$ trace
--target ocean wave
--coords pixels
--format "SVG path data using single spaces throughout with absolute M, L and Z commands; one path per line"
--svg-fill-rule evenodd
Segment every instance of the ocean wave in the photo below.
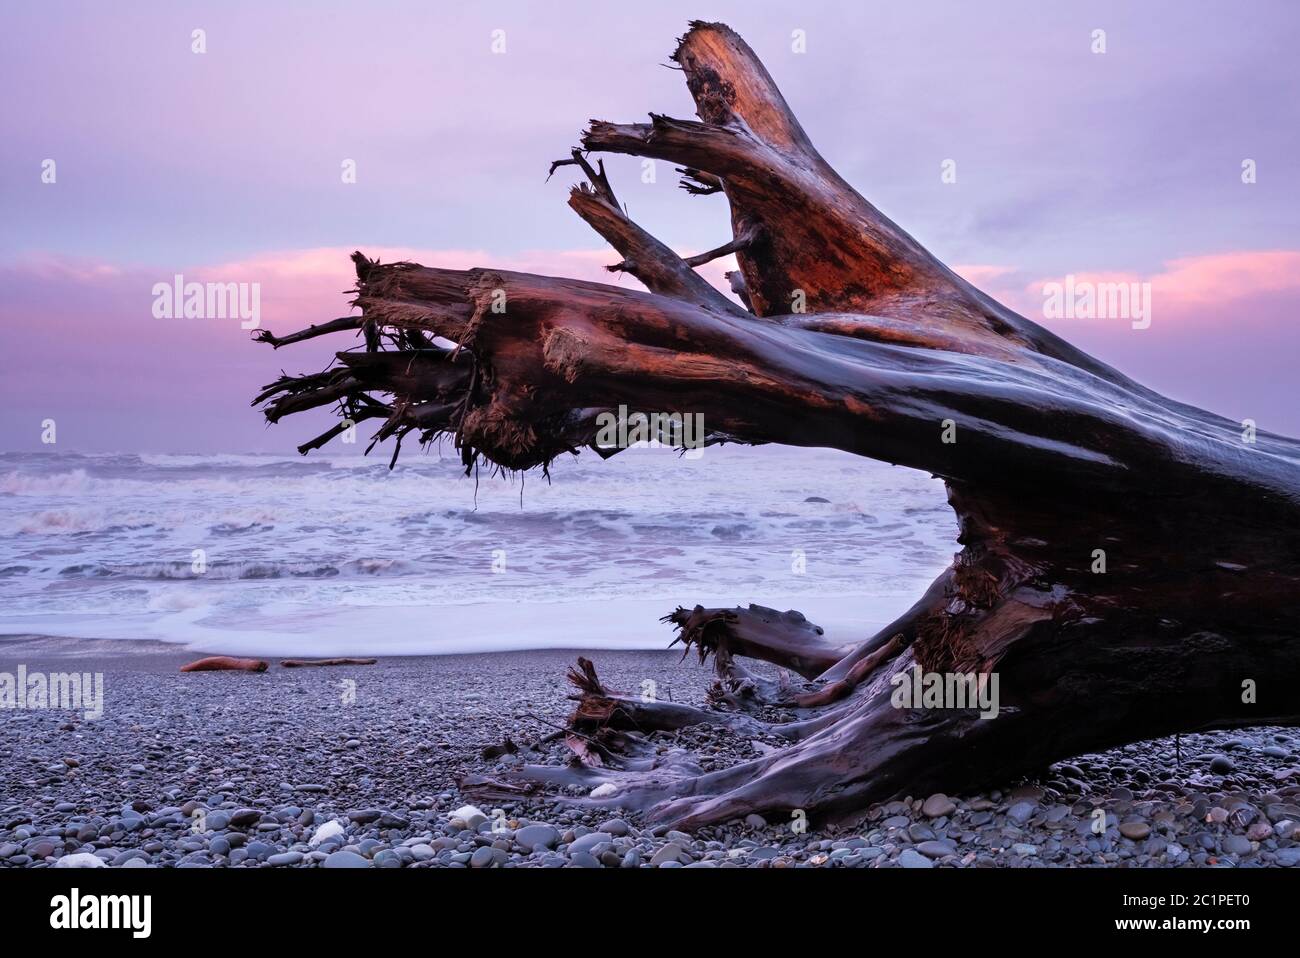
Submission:
M 414 565 L 406 560 L 394 558 L 382 558 L 369 557 L 349 560 L 343 564 L 343 570 L 360 575 L 374 576 L 381 575 L 403 575 L 412 573 L 415 569 Z
M 297 579 L 317 579 L 351 575 L 368 577 L 409 575 L 419 570 L 414 564 L 404 559 L 377 557 L 361 557 L 342 561 L 256 560 L 251 559 L 208 563 L 202 572 L 195 571 L 194 563 L 181 561 L 134 563 L 117 563 L 106 561 L 77 563 L 58 569 L 58 575 L 66 580 L 70 578 L 155 580 L 226 581 L 292 578 Z M 0 574 L 23 574 L 30 571 L 30 567 L 15 566 L 0 570 Z
M 355 637 L 359 622 L 408 621 L 392 610 L 439 608 L 447 604 L 646 600 L 658 608 L 714 594 L 727 603 L 810 594 L 881 597 L 904 608 L 950 560 L 956 528 L 940 484 L 916 472 L 893 470 L 818 449 L 778 456 L 759 450 L 711 450 L 702 462 L 661 457 L 561 460 L 548 483 L 530 478 L 526 484 L 464 478 L 458 461 L 415 458 L 389 473 L 387 463 L 353 457 L 90 455 L 0 455 L 0 573 L 6 598 L 0 616 L 62 620 L 66 628 L 120 628 L 122 635 L 226 635 L 226 630 L 284 630 L 309 646 L 334 634 Z M 391 641 L 425 642 L 427 629 L 413 627 Z M 206 552 L 206 571 L 196 572 L 190 558 L 200 549 Z M 806 553 L 806 564 L 793 567 L 794 554 Z
M 340 575 L 339 567 L 329 562 L 315 562 L 240 560 L 242 561 L 208 563 L 202 572 L 195 571 L 193 562 L 156 562 L 133 564 L 119 564 L 107 562 L 80 563 L 64 567 L 58 574 L 64 578 L 105 578 L 151 580 L 229 581 L 234 580 L 292 578 L 322 578 Z
M 101 509 L 66 508 L 40 511 L 29 515 L 20 515 L 10 520 L 13 532 L 29 535 L 80 535 L 90 533 L 119 533 L 147 527 L 152 524 L 142 521 L 142 517 L 114 515 L 107 514 Z
M 86 493 L 93 481 L 84 468 L 70 471 L 46 475 L 15 471 L 11 471 L 0 478 L 0 494 L 17 496 L 28 495 L 74 495 Z

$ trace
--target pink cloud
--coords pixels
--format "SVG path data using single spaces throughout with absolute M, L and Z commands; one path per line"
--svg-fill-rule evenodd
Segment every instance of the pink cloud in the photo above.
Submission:
M 323 247 L 269 252 L 227 262 L 179 271 L 199 281 L 254 282 L 262 283 L 264 313 L 270 322 L 315 320 L 319 317 L 285 316 L 286 307 L 343 310 L 330 315 L 342 315 L 347 311 L 343 292 L 351 287 L 356 277 L 350 257 L 354 248 Z M 608 249 L 534 250 L 503 257 L 483 250 L 449 249 L 425 249 L 409 247 L 361 246 L 361 253 L 384 262 L 409 261 L 427 266 L 454 269 L 483 267 L 558 276 L 643 289 L 639 282 L 627 275 L 608 271 L 606 267 L 620 260 L 617 253 Z M 730 291 L 723 273 L 736 267 L 733 255 L 706 264 L 699 272 L 722 291 Z
M 59 280 L 77 282 L 92 282 L 119 276 L 122 272 L 121 267 L 86 258 L 68 257 L 45 253 L 25 254 L 10 267 L 13 272 L 26 275 L 43 280 Z
M 1016 271 L 1013 267 L 987 264 L 959 264 L 952 267 L 952 270 L 964 279 L 984 290 L 986 284 L 992 284 L 1008 276 L 1013 275 Z
M 0 408 L 0 433 L 25 446 L 38 441 L 40 421 L 53 416 L 70 448 L 111 450 L 284 451 L 313 433 L 312 413 L 291 427 L 268 433 L 247 402 L 282 370 L 309 371 L 326 367 L 335 351 L 353 345 L 343 336 L 304 343 L 284 355 L 253 343 L 238 319 L 160 319 L 153 316 L 154 284 L 173 285 L 177 273 L 187 282 L 258 283 L 261 327 L 283 333 L 351 313 L 348 292 L 356 282 L 349 246 L 270 251 L 220 263 L 158 266 L 121 265 L 45 254 L 29 255 L 0 268 L 0 281 L 9 292 L 0 306 L 0 323 L 24 330 L 24 361 L 8 377 L 13 399 Z M 492 255 L 482 250 L 363 246 L 362 252 L 386 262 L 405 260 L 449 268 L 490 267 L 571 277 L 642 289 L 636 279 L 604 269 L 619 257 L 610 249 L 534 250 L 511 256 Z M 709 263 L 705 275 L 721 285 L 726 262 Z M 320 411 L 316 432 L 328 421 L 328 411 Z
M 346 291 L 354 284 L 351 247 L 276 250 L 222 263 L 163 268 L 120 265 L 52 256 L 28 256 L 0 269 L 8 294 L 0 308 L 0 322 L 23 331 L 25 360 L 10 373 L 10 402 L 0 410 L 0 426 L 18 442 L 34 442 L 42 418 L 56 416 L 72 448 L 238 451 L 284 451 L 314 432 L 311 421 L 267 432 L 248 399 L 282 370 L 301 371 L 325 368 L 335 350 L 349 346 L 346 337 L 309 342 L 282 354 L 251 343 L 237 320 L 156 319 L 151 313 L 153 285 L 181 272 L 187 280 L 260 283 L 262 326 L 282 333 L 349 313 Z M 1100 320 L 1043 321 L 1086 350 L 1168 394 L 1229 414 L 1255 417 L 1266 429 L 1297 430 L 1291 360 L 1300 344 L 1293 318 L 1300 298 L 1300 251 L 1264 249 L 1175 259 L 1150 276 L 1130 272 L 1077 274 L 1076 279 L 1151 282 L 1155 317 L 1151 329 L 1135 331 L 1128 322 Z M 636 280 L 604 270 L 618 255 L 607 249 L 539 250 L 497 257 L 480 250 L 372 246 L 362 251 L 385 261 L 409 260 L 451 268 L 482 266 L 575 277 L 640 289 Z M 957 271 L 1011 307 L 1042 321 L 1042 287 L 1011 266 L 967 263 Z M 735 265 L 727 259 L 706 265 L 702 273 L 724 290 L 723 272 Z M 321 411 L 319 429 L 328 422 L 328 411 Z
M 1161 271 L 1145 274 L 1129 271 L 1082 272 L 1073 274 L 1075 286 L 1081 283 L 1149 283 L 1156 318 L 1184 324 L 1196 322 L 1218 322 L 1234 303 L 1260 297 L 1273 297 L 1300 294 L 1300 250 L 1246 250 L 1179 258 L 1166 262 Z M 1045 285 L 1049 283 L 1065 283 L 1065 275 L 1037 280 L 1026 285 L 1019 294 L 1037 316 L 1041 316 Z
M 1300 296 L 1300 250 L 1275 249 L 1271 250 L 1247 250 L 1183 257 L 1167 261 L 1159 270 L 1146 273 L 1130 270 L 1082 270 L 1071 273 L 1074 284 L 1149 283 L 1156 324 L 1173 323 L 1183 326 L 1220 322 L 1235 310 L 1247 322 L 1254 313 L 1247 308 L 1248 301 L 1272 301 Z M 1049 283 L 1066 284 L 1066 274 L 1027 280 L 1022 269 L 996 264 L 962 264 L 952 267 L 956 273 L 997 300 L 1033 320 L 1051 326 L 1060 325 L 1067 335 L 1075 335 L 1082 325 L 1096 326 L 1107 321 L 1091 319 L 1044 319 L 1044 289 Z

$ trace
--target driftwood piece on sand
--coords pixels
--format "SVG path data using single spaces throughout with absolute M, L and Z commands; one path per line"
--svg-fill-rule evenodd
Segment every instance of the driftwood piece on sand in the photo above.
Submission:
M 229 670 L 236 671 L 265 672 L 268 668 L 268 663 L 264 660 L 223 656 L 211 656 L 181 666 L 180 672 L 217 671 Z
M 286 659 L 280 661 L 281 667 L 288 668 L 373 665 L 378 661 L 374 658 L 330 658 L 326 659 Z
M 429 268 L 356 256 L 359 343 L 325 372 L 279 378 L 257 396 L 270 420 L 328 404 L 350 424 L 380 420 L 373 440 L 416 438 L 450 437 L 467 467 L 544 468 L 559 454 L 596 446 L 599 417 L 617 410 L 701 414 L 708 440 L 834 448 L 941 476 L 959 523 L 961 552 L 909 611 L 872 636 L 827 636 L 800 615 L 761 608 L 679 610 L 670 616 L 681 641 L 714 658 L 718 679 L 709 713 L 610 693 L 584 663 L 573 674 L 581 699 L 567 738 L 579 765 L 525 767 L 509 774 L 518 787 L 590 789 L 590 802 L 641 810 L 669 827 L 693 828 L 756 813 L 840 816 L 884 797 L 974 788 L 1040 770 L 1056 759 L 1182 731 L 1300 720 L 1300 441 L 1260 431 L 1157 394 L 991 299 L 955 274 L 847 184 L 818 153 L 752 49 L 722 24 L 695 23 L 673 56 L 695 101 L 698 121 L 651 115 L 648 123 L 591 122 L 578 151 L 556 165 L 582 171 L 569 203 L 623 258 L 612 268 L 635 275 L 650 291 L 498 270 Z M 723 196 L 730 207 L 731 240 L 685 260 L 628 218 L 594 152 L 627 154 L 667 161 L 686 171 L 688 193 Z M 759 724 L 786 744 L 754 761 L 706 774 L 680 749 L 656 749 L 653 731 L 727 715 L 747 738 Z M 896 698 L 929 677 L 976 680 L 999 695 L 998 710 Z M 699 280 L 692 267 L 734 251 L 747 309 Z M 270 340 L 276 346 L 354 328 L 336 321 Z M 794 674 L 783 681 L 744 670 L 737 657 L 757 658 Z M 341 425 L 299 447 L 306 453 L 341 432 Z

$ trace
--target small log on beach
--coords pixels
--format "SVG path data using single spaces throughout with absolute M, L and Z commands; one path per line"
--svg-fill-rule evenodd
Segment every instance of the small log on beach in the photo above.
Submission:
M 265 660 L 232 657 L 226 656 L 210 656 L 181 666 L 180 672 L 213 671 L 229 670 L 238 671 L 263 672 L 268 669 L 268 664 Z
M 330 658 L 313 660 L 301 659 L 287 659 L 280 662 L 281 667 L 292 668 L 323 666 L 375 665 L 378 659 L 372 658 Z

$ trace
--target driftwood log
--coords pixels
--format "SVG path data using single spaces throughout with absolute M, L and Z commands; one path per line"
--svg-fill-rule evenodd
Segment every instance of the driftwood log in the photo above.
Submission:
M 188 663 L 180 667 L 180 672 L 217 671 L 235 671 L 266 672 L 269 664 L 263 660 L 225 656 L 210 656 Z
M 326 659 L 286 659 L 279 661 L 282 668 L 296 668 L 319 667 L 372 665 L 378 663 L 376 658 L 328 658 Z
M 511 471 L 547 466 L 555 456 L 593 446 L 598 414 L 619 408 L 703 414 L 709 441 L 831 447 L 942 476 L 960 525 L 961 553 L 908 612 L 874 636 L 827 636 L 797 613 L 762 608 L 680 609 L 669 616 L 681 641 L 714 659 L 719 678 L 708 709 L 658 703 L 610 692 L 585 660 L 572 675 L 580 702 L 570 727 L 572 767 L 525 767 L 503 790 L 581 784 L 597 793 L 589 801 L 644 810 L 664 824 L 687 829 L 752 813 L 839 816 L 885 796 L 981 787 L 1088 750 L 1189 730 L 1296 721 L 1300 714 L 1300 442 L 1261 431 L 1248 442 L 1240 424 L 1160 396 L 1001 305 L 958 277 L 850 187 L 817 153 L 754 52 L 725 25 L 694 23 L 673 55 L 696 102 L 698 121 L 652 115 L 647 123 L 592 122 L 572 155 L 553 164 L 583 173 L 569 205 L 620 253 L 615 269 L 635 275 L 649 292 L 493 269 L 449 270 L 355 258 L 359 314 L 265 341 L 275 346 L 348 330 L 362 338 L 325 373 L 282 377 L 257 396 L 271 422 L 303 409 L 334 405 L 345 422 L 299 448 L 305 453 L 364 419 L 379 422 L 374 441 L 407 437 L 451 437 L 469 471 L 480 461 Z M 730 205 L 732 240 L 685 260 L 627 218 L 595 153 L 631 154 L 679 164 L 688 193 L 724 195 Z M 711 774 L 645 746 L 648 732 L 704 721 L 750 736 L 758 727 L 789 743 L 758 760 Z M 918 668 L 927 674 L 997 676 L 1000 709 L 993 719 L 972 708 L 896 706 L 896 683 Z M 733 300 L 701 279 L 694 267 L 734 251 Z M 781 667 L 783 681 L 751 673 L 739 658 L 757 658 Z M 771 705 L 793 710 L 793 722 L 765 723 Z

